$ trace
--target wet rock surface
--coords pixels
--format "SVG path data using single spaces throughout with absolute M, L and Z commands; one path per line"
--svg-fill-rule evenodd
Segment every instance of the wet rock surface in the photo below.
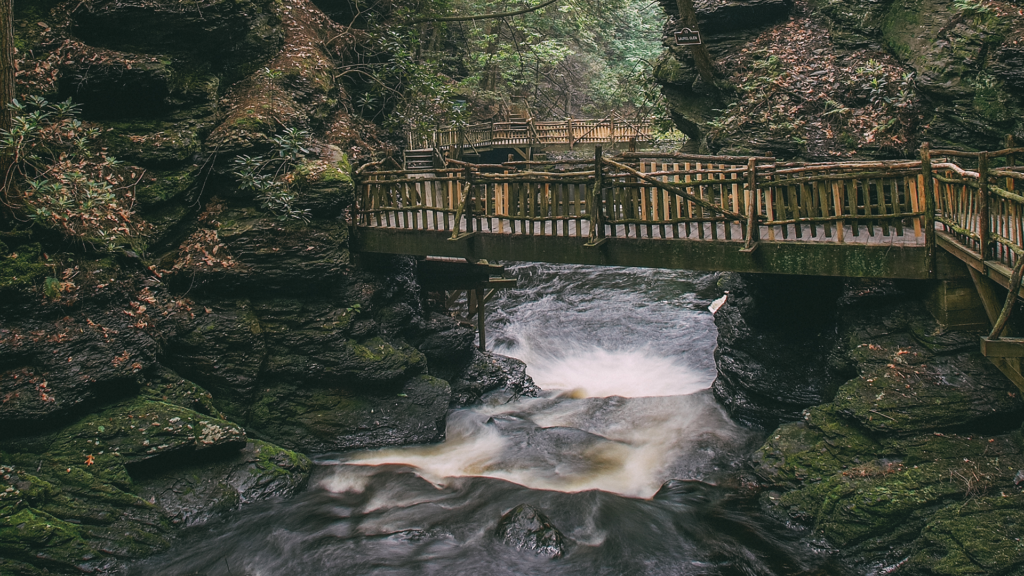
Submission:
M 513 398 L 524 396 L 537 396 L 538 389 L 530 376 L 526 374 L 526 365 L 520 360 L 491 353 L 482 353 L 474 350 L 472 361 L 451 381 L 452 395 L 451 402 L 453 407 L 465 406 L 478 403 L 485 394 L 497 390 L 504 390 Z
M 536 554 L 553 558 L 558 558 L 564 554 L 566 547 L 566 539 L 542 512 L 527 504 L 521 504 L 502 516 L 496 531 L 496 536 L 505 544 L 522 551 L 530 551 Z
M 715 396 L 734 418 L 749 425 L 771 429 L 781 421 L 799 419 L 802 409 L 831 399 L 849 368 L 831 358 L 836 342 L 835 324 L 838 311 L 837 302 L 842 290 L 842 279 L 725 274 L 719 281 L 719 288 L 728 301 L 716 312 L 715 319 L 719 334 L 715 353 L 718 375 L 713 385 Z
M 1024 447 L 1020 427 L 1024 411 L 1018 390 L 977 352 L 977 335 L 945 332 L 910 294 L 891 285 L 871 286 L 858 285 L 849 287 L 840 302 L 839 341 L 844 356 L 858 374 L 840 387 L 833 401 L 806 409 L 801 420 L 779 426 L 753 458 L 754 471 L 766 487 L 761 499 L 763 509 L 783 522 L 804 525 L 837 546 L 851 564 L 879 568 L 899 566 L 898 574 L 1012 574 L 1024 568 L 1019 541 L 1019 503 L 1023 493 L 1013 480 L 1024 462 Z

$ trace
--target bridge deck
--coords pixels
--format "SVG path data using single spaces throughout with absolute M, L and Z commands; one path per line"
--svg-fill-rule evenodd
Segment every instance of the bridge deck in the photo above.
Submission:
M 357 202 L 355 248 L 361 251 L 468 258 L 836 276 L 925 279 L 944 276 L 935 248 L 943 248 L 966 261 L 978 253 L 979 262 L 993 261 L 1000 266 L 975 268 L 1009 271 L 1024 255 L 1024 198 L 1014 191 L 1024 180 L 1024 171 L 1013 167 L 1013 156 L 1024 148 L 983 154 L 940 151 L 949 157 L 934 161 L 926 150 L 920 161 L 807 164 L 779 164 L 773 158 L 692 156 L 636 152 L 606 159 L 598 148 L 594 160 L 560 163 L 516 162 L 480 167 L 465 164 L 429 172 L 360 170 Z M 1008 167 L 988 170 L 988 160 L 997 158 Z M 943 232 L 943 243 L 936 243 L 936 230 Z M 952 240 L 962 249 L 947 247 Z

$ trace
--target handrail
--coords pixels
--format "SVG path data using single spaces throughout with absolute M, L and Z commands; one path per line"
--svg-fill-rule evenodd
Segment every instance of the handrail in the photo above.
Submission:
M 446 168 L 409 171 L 384 169 L 387 159 L 363 165 L 353 172 L 359 187 L 354 215 L 359 225 L 443 230 L 459 242 L 476 233 L 505 233 L 574 236 L 595 247 L 616 236 L 683 238 L 694 240 L 741 240 L 744 251 L 754 251 L 760 241 L 813 239 L 818 242 L 864 242 L 877 236 L 915 236 L 906 242 L 925 246 L 932 271 L 937 229 L 964 246 L 966 253 L 1012 268 L 1024 257 L 1024 169 L 1015 164 L 1015 155 L 1024 153 L 1024 148 L 1009 147 L 993 152 L 934 150 L 922 145 L 921 159 L 865 162 L 783 163 L 764 156 L 719 156 L 656 152 L 626 152 L 613 157 L 595 156 L 592 160 L 518 161 L 481 165 L 445 158 Z M 594 125 L 579 129 L 582 138 L 593 135 Z M 550 128 L 566 138 L 567 123 Z M 994 169 L 990 165 L 998 155 L 1005 165 Z M 541 131 L 539 139 L 552 137 Z

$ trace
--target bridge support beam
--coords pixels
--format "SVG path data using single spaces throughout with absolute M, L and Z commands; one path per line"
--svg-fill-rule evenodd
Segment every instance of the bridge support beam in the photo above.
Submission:
M 714 271 L 875 278 L 928 279 L 929 273 L 925 247 L 919 246 L 845 244 L 818 242 L 760 242 L 757 252 L 743 254 L 744 241 L 608 238 L 598 249 L 585 247 L 586 238 L 480 233 L 466 241 L 450 242 L 448 233 L 424 230 L 361 227 L 353 237 L 353 250 L 361 252 L 466 258 L 472 261 L 482 260 L 522 261 Z

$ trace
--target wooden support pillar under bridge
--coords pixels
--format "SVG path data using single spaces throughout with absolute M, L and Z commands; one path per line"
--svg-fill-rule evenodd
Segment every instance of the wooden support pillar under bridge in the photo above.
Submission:
M 517 279 L 506 277 L 504 266 L 485 262 L 471 262 L 465 259 L 431 257 L 419 260 L 417 271 L 419 285 L 429 294 L 435 294 L 434 300 L 448 311 L 463 325 L 477 328 L 479 338 L 478 347 L 479 351 L 486 351 L 485 311 L 487 302 L 496 295 L 498 290 L 517 287 Z M 464 297 L 467 307 L 465 315 L 459 315 L 456 306 Z

